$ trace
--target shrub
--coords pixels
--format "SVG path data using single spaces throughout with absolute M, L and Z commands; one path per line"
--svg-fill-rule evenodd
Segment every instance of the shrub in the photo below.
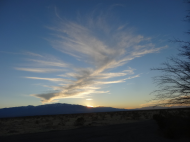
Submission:
M 157 123 L 160 129 L 164 129 L 166 126 L 166 119 L 163 115 L 159 114 L 155 114 L 154 113 L 153 118 Z
M 174 139 L 182 137 L 185 135 L 188 135 L 188 133 L 190 130 L 190 125 L 189 118 L 184 118 L 180 116 L 175 115 L 175 116 L 170 115 L 164 116 L 160 114 L 155 114 L 154 113 L 153 118 L 157 123 L 161 132 L 164 136 L 165 137 L 172 139 Z
M 132 115 L 132 119 L 137 120 L 140 118 L 140 114 L 138 112 L 134 112 Z
M 92 119 L 93 121 L 97 121 L 98 119 L 97 115 L 96 117 L 95 115 Z
M 76 126 L 83 126 L 85 122 L 85 119 L 82 117 L 79 118 L 78 117 L 74 124 Z
M 39 120 L 36 120 L 35 123 L 38 124 L 39 124 Z

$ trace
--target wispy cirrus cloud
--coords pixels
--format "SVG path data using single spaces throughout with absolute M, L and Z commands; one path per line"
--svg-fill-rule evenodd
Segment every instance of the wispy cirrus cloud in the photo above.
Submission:
M 16 70 L 26 71 L 30 72 L 39 73 L 46 73 L 59 72 L 63 72 L 67 70 L 65 69 L 70 67 L 70 64 L 66 63 L 59 59 L 58 59 L 54 56 L 47 54 L 44 55 L 38 54 L 31 52 L 23 52 L 22 54 L 27 56 L 30 58 L 26 60 L 31 62 L 27 64 L 26 63 L 25 67 L 15 67 Z
M 38 65 L 43 66 L 50 66 L 63 67 L 68 67 L 68 64 L 65 63 L 61 61 L 48 61 L 42 60 L 30 59 L 30 61 L 38 63 Z
M 93 100 L 91 99 L 85 99 L 88 100 Z
M 26 71 L 40 73 L 45 73 L 56 72 L 60 72 L 64 70 L 62 69 L 58 69 L 44 68 L 14 68 L 17 70 Z
M 52 59 L 48 60 L 43 57 L 37 56 L 41 59 L 31 59 L 29 60 L 39 65 L 48 66 L 52 67 L 49 72 L 53 71 L 54 67 L 58 67 L 70 70 L 66 71 L 62 74 L 58 74 L 59 78 L 58 78 L 25 77 L 30 79 L 45 80 L 59 83 L 57 86 L 48 86 L 55 91 L 49 93 L 35 94 L 31 95 L 41 99 L 42 103 L 46 103 L 53 102 L 59 99 L 64 98 L 79 98 L 90 94 L 105 93 L 110 92 L 101 90 L 102 85 L 125 82 L 126 80 L 135 78 L 140 76 L 140 74 L 136 75 L 134 73 L 134 69 L 130 68 L 130 67 L 126 70 L 122 70 L 119 72 L 110 72 L 113 70 L 121 66 L 138 57 L 141 57 L 147 54 L 158 52 L 162 49 L 166 47 L 156 47 L 151 41 L 151 37 L 144 37 L 143 35 L 135 34 L 124 24 L 117 27 L 113 28 L 108 24 L 104 18 L 106 16 L 100 16 L 93 19 L 93 17 L 89 18 L 85 24 L 65 20 L 60 21 L 56 27 L 48 27 L 53 33 L 53 38 L 49 40 L 53 48 L 63 53 L 63 54 L 67 54 L 78 60 L 83 64 L 85 64 L 89 67 L 83 68 L 78 68 L 71 64 L 66 63 L 60 60 Z M 28 69 L 24 68 L 20 68 L 19 70 L 32 71 L 32 68 Z M 33 72 L 38 71 L 34 69 Z M 60 82 L 65 83 L 61 85 Z M 102 30 L 103 27 L 106 30 Z
M 26 77 L 24 78 L 34 79 L 41 80 L 45 80 L 55 82 L 69 82 L 71 80 L 60 78 L 48 78 L 34 77 Z
M 44 57 L 42 55 L 35 53 L 27 51 L 28 52 L 24 52 L 23 54 L 27 54 L 27 55 L 39 57 Z

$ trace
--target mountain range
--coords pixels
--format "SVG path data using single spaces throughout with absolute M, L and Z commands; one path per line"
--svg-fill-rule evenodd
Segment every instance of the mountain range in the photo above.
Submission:
M 48 104 L 36 106 L 32 106 L 32 105 L 16 107 L 5 108 L 1 108 L 0 111 L 0 118 L 17 117 L 31 116 L 44 115 L 50 115 L 65 114 L 69 114 L 84 113 L 103 112 L 121 111 L 125 111 L 142 110 L 161 109 L 170 109 L 167 107 L 154 107 L 152 106 L 139 108 L 133 109 L 124 109 L 109 107 L 102 107 L 104 106 L 98 107 L 89 107 L 80 105 L 72 104 L 60 103 L 56 103 L 54 104 Z M 181 106 L 176 107 L 170 107 L 171 109 L 174 108 L 184 108 L 185 106 Z
M 0 118 L 11 117 L 18 117 L 29 116 L 44 115 L 48 115 L 65 114 L 83 113 L 101 112 L 121 111 L 125 111 L 128 109 L 121 109 L 109 107 L 90 107 L 79 105 L 70 104 L 60 103 L 56 103 L 54 104 L 48 104 L 36 106 L 28 105 L 30 106 L 22 106 L 18 107 L 4 108 L 0 109 Z

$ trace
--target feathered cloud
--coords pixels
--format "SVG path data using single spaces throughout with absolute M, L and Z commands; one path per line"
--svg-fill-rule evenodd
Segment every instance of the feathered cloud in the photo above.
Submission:
M 58 69 L 44 68 L 14 68 L 17 70 L 26 71 L 39 73 L 43 73 L 56 72 L 60 72 L 64 70 L 62 69 Z
M 43 56 L 38 54 L 29 53 L 34 56 L 39 57 L 39 59 L 30 59 L 29 61 L 35 63 L 39 66 L 47 66 L 52 68 L 47 71 L 46 69 L 28 68 L 18 68 L 16 69 L 27 71 L 40 72 L 44 72 L 59 71 L 52 67 L 58 67 L 62 69 L 68 69 L 69 71 L 65 70 L 63 74 L 58 74 L 59 78 L 26 77 L 26 78 L 51 81 L 58 83 L 58 86 L 48 86 L 55 91 L 49 93 L 35 94 L 31 95 L 41 99 L 42 103 L 46 103 L 53 102 L 59 99 L 64 98 L 80 98 L 90 94 L 105 93 L 110 92 L 101 90 L 102 85 L 125 82 L 126 80 L 135 78 L 141 75 L 134 75 L 134 69 L 130 68 L 130 67 L 126 70 L 122 70 L 119 72 L 110 72 L 113 70 L 121 66 L 138 57 L 151 53 L 159 52 L 163 47 L 156 47 L 151 41 L 150 37 L 145 37 L 142 35 L 134 34 L 131 30 L 127 29 L 126 25 L 119 26 L 115 28 L 111 28 L 104 18 L 100 16 L 96 19 L 91 18 L 87 20 L 86 26 L 80 23 L 69 21 L 63 21 L 59 22 L 58 26 L 49 28 L 53 33 L 53 38 L 49 40 L 53 48 L 63 53 L 71 56 L 82 63 L 87 65 L 89 67 L 83 68 L 77 68 L 73 65 L 71 63 L 69 64 L 55 58 L 48 59 Z M 106 29 L 102 30 L 103 26 Z M 64 84 L 59 84 L 62 82 Z
M 34 77 L 26 77 L 24 78 L 34 79 L 41 80 L 45 80 L 55 82 L 69 82 L 71 80 L 60 78 L 48 78 Z
M 65 63 L 61 61 L 47 61 L 41 60 L 31 59 L 29 60 L 37 63 L 42 66 L 49 66 L 62 67 L 67 67 L 69 66 Z
M 25 52 L 22 54 L 27 54 L 27 55 L 39 57 L 44 57 L 42 55 L 31 52 Z
M 93 100 L 91 99 L 85 99 L 88 100 Z

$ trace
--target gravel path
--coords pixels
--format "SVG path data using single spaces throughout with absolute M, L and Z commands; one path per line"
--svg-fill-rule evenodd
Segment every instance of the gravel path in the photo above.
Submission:
M 146 120 L 142 121 L 131 123 L 112 125 L 107 126 L 89 127 L 82 127 L 77 129 L 69 130 L 56 131 L 28 134 L 5 136 L 0 137 L 0 142 L 190 142 L 190 140 L 186 138 L 182 139 L 174 140 L 164 138 L 158 134 L 158 130 L 157 132 L 158 127 L 155 121 L 153 120 Z

